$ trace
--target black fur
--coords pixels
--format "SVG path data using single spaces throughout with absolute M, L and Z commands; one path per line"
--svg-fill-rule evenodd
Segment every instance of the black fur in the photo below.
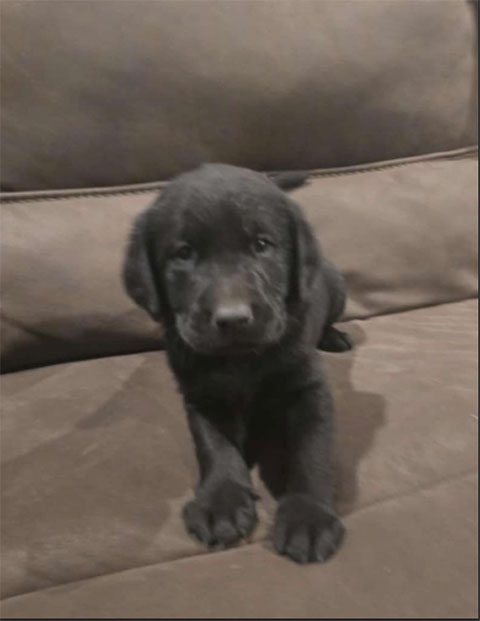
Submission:
M 197 454 L 200 478 L 194 497 L 184 508 L 184 521 L 189 532 L 206 545 L 230 545 L 252 532 L 256 522 L 255 500 L 249 470 L 256 463 L 264 480 L 279 502 L 272 538 L 275 549 L 299 562 L 324 561 L 334 553 L 343 537 L 343 527 L 335 512 L 332 461 L 333 404 L 319 354 L 314 350 L 319 343 L 329 350 L 347 350 L 350 342 L 331 326 L 343 311 L 345 292 L 342 277 L 321 254 L 311 230 L 297 205 L 279 188 L 298 186 L 299 177 L 272 179 L 248 170 L 219 164 L 205 166 L 176 178 L 148 210 L 138 218 L 130 239 L 124 270 L 124 283 L 130 296 L 164 326 L 167 355 L 182 393 Z

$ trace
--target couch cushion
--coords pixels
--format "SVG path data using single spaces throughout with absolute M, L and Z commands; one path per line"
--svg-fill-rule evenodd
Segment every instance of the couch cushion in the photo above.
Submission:
M 152 352 L 48 367 L 2 376 L 2 471 L 3 487 L 2 564 L 4 596 L 10 596 L 94 576 L 205 553 L 185 534 L 180 515 L 182 503 L 190 496 L 197 470 L 181 404 L 162 353 Z M 360 514 L 395 498 L 399 513 L 406 515 L 400 536 L 401 517 L 395 518 L 396 509 L 381 509 L 357 534 L 354 528 L 349 536 L 351 551 L 334 561 L 346 584 L 355 584 L 359 577 L 349 575 L 348 555 L 372 547 L 369 558 L 385 564 L 376 571 L 391 571 L 396 601 L 406 597 L 402 605 L 408 608 L 408 586 L 415 576 L 407 574 L 417 556 L 425 556 L 415 578 L 426 586 L 433 584 L 422 572 L 438 573 L 440 582 L 450 576 L 447 569 L 438 568 L 439 559 L 450 557 L 452 569 L 464 567 L 463 584 L 467 600 L 471 601 L 471 562 L 464 559 L 465 535 L 455 529 L 458 512 L 432 516 L 432 532 L 421 500 L 415 501 L 411 520 L 401 499 L 475 471 L 477 458 L 476 339 L 477 302 L 473 300 L 348 323 L 346 327 L 358 344 L 349 354 L 325 354 L 338 412 L 339 509 L 343 515 Z M 262 487 L 261 523 L 252 540 L 263 540 L 272 515 L 273 503 Z M 475 518 L 468 491 L 459 528 L 473 537 Z M 452 494 L 442 491 L 441 505 L 458 502 L 454 484 Z M 389 536 L 392 540 L 389 552 L 381 552 Z M 433 550 L 429 549 L 433 531 L 437 539 Z M 416 556 L 404 544 L 408 540 Z
M 458 148 L 476 143 L 476 24 L 474 2 L 450 0 L 439 2 L 385 0 L 278 0 L 274 2 L 212 0 L 152 1 L 148 0 L 84 0 L 80 2 L 10 0 L 2 3 L 2 184 L 15 190 L 100 186 L 163 179 L 205 161 L 220 161 L 265 170 L 337 166 Z
M 115 192 L 35 194 L 5 202 L 2 209 L 2 359 L 4 371 L 60 361 L 138 351 L 159 347 L 160 331 L 143 311 L 135 307 L 123 291 L 120 280 L 121 264 L 128 231 L 135 215 L 147 206 L 160 186 L 131 187 Z M 429 157 L 418 161 L 393 162 L 373 167 L 341 169 L 333 173 L 316 172 L 312 183 L 292 194 L 304 209 L 328 255 L 346 275 L 349 292 L 349 301 L 345 318 L 357 318 L 472 297 L 477 293 L 477 164 L 475 152 L 461 154 L 459 159 Z
M 170 618 L 253 618 L 425 619 L 478 619 L 477 592 L 478 588 L 476 514 L 477 478 L 470 473 L 400 498 L 395 498 L 346 517 L 348 534 L 341 553 L 324 565 L 299 566 L 273 554 L 262 542 L 222 552 L 140 568 L 91 579 L 12 598 L 4 602 L 2 608 L 5 618 Z

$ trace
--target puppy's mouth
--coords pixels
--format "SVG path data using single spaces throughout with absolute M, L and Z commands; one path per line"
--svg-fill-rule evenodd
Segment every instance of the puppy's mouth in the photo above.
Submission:
M 265 345 L 261 345 L 257 343 L 234 343 L 236 344 L 222 345 L 218 346 L 210 350 L 209 352 L 211 355 L 222 356 L 239 356 L 253 354 L 258 354 L 264 349 Z
M 201 342 L 184 339 L 187 344 L 196 352 L 202 354 L 214 356 L 242 356 L 260 353 L 267 345 L 266 343 L 237 341 L 231 341 L 227 343 Z

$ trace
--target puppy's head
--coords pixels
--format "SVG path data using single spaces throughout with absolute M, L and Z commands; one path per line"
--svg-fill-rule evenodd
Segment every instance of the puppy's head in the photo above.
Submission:
M 194 171 L 180 176 L 170 184 L 153 205 L 138 218 L 130 239 L 124 269 L 124 281 L 128 294 L 155 319 L 173 327 L 185 343 L 195 351 L 208 354 L 232 355 L 258 351 L 281 340 L 286 331 L 292 310 L 307 299 L 318 268 L 319 256 L 315 240 L 298 207 L 272 182 L 263 175 L 244 169 L 223 165 L 206 165 Z

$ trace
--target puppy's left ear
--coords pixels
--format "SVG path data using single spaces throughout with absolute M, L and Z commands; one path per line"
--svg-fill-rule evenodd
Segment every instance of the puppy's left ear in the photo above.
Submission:
M 298 302 L 307 302 L 310 298 L 315 282 L 317 276 L 320 269 L 321 257 L 318 243 L 310 226 L 304 217 L 299 207 L 290 200 L 289 210 L 290 216 L 291 254 L 291 286 L 290 293 L 292 299 Z
M 128 294 L 138 305 L 146 310 L 154 320 L 160 321 L 160 303 L 159 294 L 152 267 L 148 234 L 148 220 L 150 216 L 150 209 L 139 215 L 134 224 L 128 243 L 123 269 L 123 283 Z

